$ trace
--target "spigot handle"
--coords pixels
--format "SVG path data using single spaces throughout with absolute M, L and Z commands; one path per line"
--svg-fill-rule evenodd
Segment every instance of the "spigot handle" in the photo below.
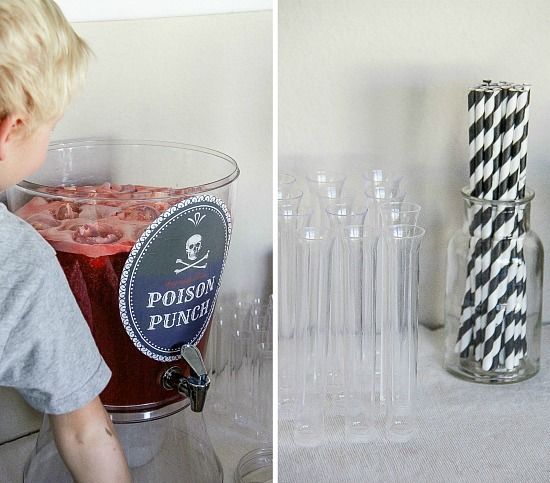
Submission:
M 187 363 L 198 378 L 202 380 L 207 376 L 207 371 L 205 367 L 203 359 L 200 352 L 195 345 L 187 344 L 181 347 L 181 354 L 183 358 Z
M 204 406 L 207 392 L 210 385 L 210 381 L 201 355 L 199 351 L 195 346 L 188 344 L 181 347 L 181 354 L 186 363 L 190 366 L 192 373 L 189 377 L 184 376 L 181 367 L 174 366 L 166 370 L 162 376 L 161 381 L 163 387 L 168 390 L 176 390 L 181 394 L 189 398 L 191 405 L 191 410 L 195 412 L 201 412 Z

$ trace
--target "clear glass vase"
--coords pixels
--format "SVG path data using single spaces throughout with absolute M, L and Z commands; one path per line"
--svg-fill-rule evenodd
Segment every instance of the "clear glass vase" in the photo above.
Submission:
M 543 248 L 540 239 L 530 227 L 530 205 L 535 192 L 527 188 L 523 199 L 511 201 L 485 200 L 470 196 L 470 190 L 466 188 L 462 190 L 465 206 L 465 219 L 463 227 L 450 240 L 447 253 L 447 272 L 445 314 L 446 341 L 445 356 L 445 366 L 448 371 L 461 378 L 475 382 L 490 383 L 509 383 L 521 381 L 533 376 L 538 372 L 540 363 L 540 335 L 542 302 Z

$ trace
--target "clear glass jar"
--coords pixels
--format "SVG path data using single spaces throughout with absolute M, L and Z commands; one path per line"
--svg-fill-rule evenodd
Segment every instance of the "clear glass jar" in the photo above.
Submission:
M 254 449 L 242 457 L 237 466 L 234 476 L 234 483 L 272 483 L 273 479 L 273 448 L 271 446 Z
M 543 247 L 538 235 L 530 229 L 530 204 L 536 193 L 527 188 L 523 199 L 511 201 L 489 200 L 472 197 L 468 188 L 463 188 L 462 193 L 465 205 L 465 218 L 463 228 L 456 232 L 448 244 L 445 313 L 445 368 L 454 375 L 470 381 L 486 383 L 512 383 L 530 378 L 538 372 L 540 363 L 540 343 L 543 267 Z

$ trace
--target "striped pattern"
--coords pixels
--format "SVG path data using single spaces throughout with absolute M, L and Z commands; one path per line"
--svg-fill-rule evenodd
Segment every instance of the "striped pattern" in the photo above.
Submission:
M 465 291 L 456 348 L 462 358 L 467 358 L 478 363 L 485 372 L 502 368 L 513 369 L 519 365 L 526 352 L 526 316 L 527 310 L 526 287 L 526 270 L 523 251 L 523 208 L 515 205 L 498 205 L 473 201 L 469 210 L 470 242 Z M 479 85 L 469 90 L 468 97 L 470 176 L 470 192 L 473 197 L 483 200 L 514 201 L 525 197 L 525 189 L 530 91 L 530 86 L 498 82 L 484 81 Z

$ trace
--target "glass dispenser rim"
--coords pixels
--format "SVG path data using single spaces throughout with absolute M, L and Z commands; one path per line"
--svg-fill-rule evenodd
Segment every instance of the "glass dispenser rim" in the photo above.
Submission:
M 195 186 L 185 187 L 191 188 L 194 195 L 212 191 L 228 185 L 237 179 L 240 174 L 240 170 L 235 160 L 222 152 L 200 146 L 170 141 L 129 139 L 119 138 L 110 139 L 104 138 L 80 138 L 55 141 L 49 144 L 48 153 L 67 149 L 100 146 L 143 146 L 178 149 L 184 151 L 192 151 L 216 157 L 227 163 L 231 171 L 224 177 Z M 80 202 L 101 201 L 112 201 L 112 198 L 99 196 L 92 197 L 86 196 L 71 196 L 65 193 L 61 194 L 56 194 L 40 191 L 41 188 L 52 188 L 54 187 L 25 180 L 23 180 L 16 184 L 17 189 L 33 196 L 37 196 L 76 200 Z M 181 193 L 161 192 L 161 196 L 144 199 L 146 201 L 162 201 L 181 197 Z M 135 197 L 134 201 L 141 201 Z

